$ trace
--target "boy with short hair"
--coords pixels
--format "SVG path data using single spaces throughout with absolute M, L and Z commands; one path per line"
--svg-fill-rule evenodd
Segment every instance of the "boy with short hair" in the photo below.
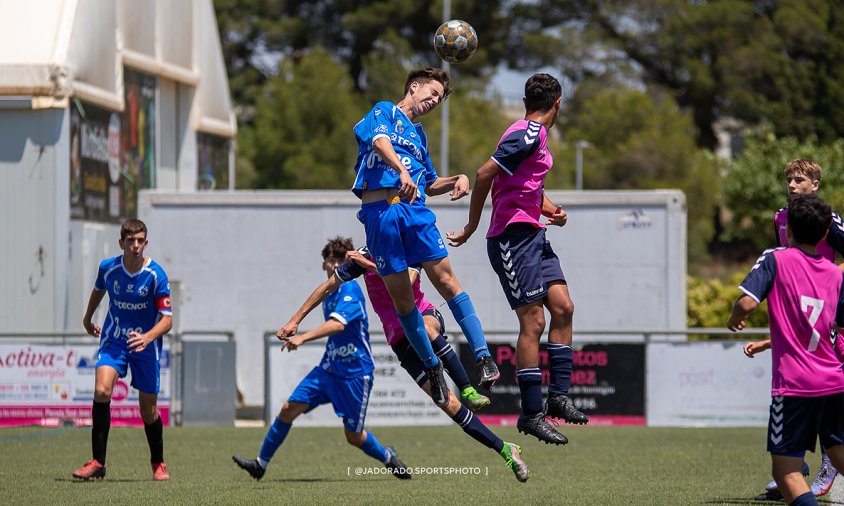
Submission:
M 509 127 L 501 137 L 496 151 L 478 170 L 467 223 L 460 232 L 447 234 L 451 246 L 459 246 L 467 241 L 477 229 L 487 195 L 492 192 L 492 214 L 487 235 L 487 254 L 510 306 L 517 315 L 520 327 L 516 348 L 516 374 L 521 395 L 522 413 L 517 422 L 517 430 L 550 444 L 567 444 L 568 439 L 547 422 L 546 416 L 561 418 L 570 423 L 588 424 L 588 417 L 577 409 L 568 395 L 573 361 L 572 338 L 572 322 L 574 307 L 559 260 L 546 238 L 546 223 L 542 223 L 541 216 L 545 216 L 548 224 L 563 227 L 567 221 L 567 213 L 548 198 L 544 191 L 544 180 L 553 165 L 553 157 L 547 146 L 548 131 L 555 125 L 561 107 L 562 87 L 556 78 L 545 73 L 532 75 L 525 84 L 525 117 Z M 551 315 L 547 345 L 550 376 L 547 400 L 544 407 L 539 356 L 540 339 L 545 329 L 545 308 Z
M 785 164 L 784 175 L 786 180 L 788 199 L 790 200 L 797 196 L 815 194 L 819 189 L 822 176 L 822 168 L 816 161 L 808 159 L 796 159 Z M 844 225 L 838 213 L 833 212 L 828 234 L 818 243 L 816 247 L 819 254 L 833 263 L 836 259 L 836 252 L 844 256 Z M 812 492 L 817 496 L 825 495 L 831 488 L 838 472 L 822 449 L 822 464 L 812 484 Z M 775 237 L 777 247 L 788 247 L 789 243 L 786 233 L 786 228 L 788 220 L 788 205 L 777 211 L 774 216 Z M 745 354 L 751 358 L 757 353 L 770 349 L 770 339 L 746 344 L 743 349 Z M 766 487 L 766 491 L 756 497 L 760 499 L 777 499 L 781 496 L 777 490 L 776 481 L 771 481 Z M 808 466 L 804 466 L 804 474 L 809 474 Z
M 110 402 L 116 379 L 125 377 L 128 369 L 132 374 L 131 386 L 139 390 L 139 406 L 151 455 L 152 480 L 169 480 L 170 476 L 163 458 L 163 426 L 157 407 L 160 378 L 161 337 L 169 331 L 172 325 L 172 316 L 169 281 L 163 267 L 143 254 L 148 246 L 146 225 L 138 219 L 128 219 L 121 226 L 119 244 L 124 254 L 101 262 L 83 321 L 83 325 L 87 333 L 100 339 L 95 375 L 95 390 L 92 411 L 92 458 L 81 468 L 73 472 L 73 477 L 82 480 L 93 478 L 102 479 L 106 474 L 106 452 L 110 421 Z M 102 328 L 90 321 L 107 292 L 109 296 L 109 309 Z
M 793 247 L 768 250 L 763 253 L 740 286 L 743 293 L 735 303 L 726 327 L 734 331 L 743 330 L 745 318 L 767 297 L 771 331 L 772 367 L 772 400 L 768 430 L 768 450 L 772 456 L 772 471 L 779 490 L 787 503 L 795 505 L 816 505 L 817 501 L 802 477 L 805 450 L 813 451 L 818 437 L 836 468 L 844 465 L 844 418 L 844 373 L 835 345 L 838 328 L 844 324 L 844 276 L 838 267 L 818 254 L 816 245 L 829 230 L 832 210 L 815 195 L 798 195 L 791 200 L 786 228 L 787 239 Z
M 419 286 L 419 269 L 412 266 L 409 270 L 417 308 L 423 315 L 428 336 L 435 353 L 443 363 L 446 370 L 461 390 L 461 397 L 466 406 L 451 391 L 447 391 L 447 401 L 445 405 L 438 405 L 465 433 L 483 445 L 496 451 L 505 460 L 505 466 L 513 472 L 519 482 L 527 481 L 529 474 L 527 466 L 520 458 L 521 448 L 517 445 L 502 440 L 485 426 L 471 411 L 477 411 L 489 404 L 489 399 L 480 395 L 470 385 L 467 375 L 456 354 L 446 340 L 444 324 L 440 313 L 425 298 Z M 368 250 L 364 248 L 346 254 L 346 262 L 337 267 L 334 276 L 317 286 L 285 326 L 276 334 L 282 338 L 292 338 L 298 330 L 299 323 L 315 308 L 317 304 L 343 284 L 363 275 L 374 310 L 381 319 L 387 341 L 398 359 L 401 366 L 427 394 L 431 395 L 430 377 L 422 360 L 407 338 L 402 327 L 396 318 L 393 304 Z
M 408 479 L 412 476 L 391 446 L 383 447 L 372 432 L 363 430 L 373 378 L 372 373 L 374 368 L 369 341 L 368 320 L 363 293 L 355 281 L 339 284 L 338 289 L 324 299 L 323 308 L 325 322 L 313 330 L 294 337 L 279 330 L 277 336 L 284 341 L 282 348 L 292 352 L 306 342 L 327 337 L 326 349 L 321 361 L 297 386 L 268 430 L 256 460 L 234 455 L 233 461 L 255 479 L 260 480 L 278 448 L 283 444 L 297 417 L 329 402 L 337 415 L 343 419 L 345 437 L 348 443 L 359 448 L 367 455 L 384 464 L 391 474 L 400 479 Z M 322 251 L 323 269 L 330 279 L 334 279 L 337 267 L 343 263 L 346 253 L 354 249 L 350 238 L 338 237 L 329 241 Z
M 428 150 L 427 138 L 421 124 L 414 122 L 420 117 L 433 111 L 451 92 L 450 76 L 446 70 L 431 67 L 412 71 L 407 76 L 402 99 L 396 103 L 381 100 L 353 127 L 359 151 L 355 167 L 356 177 L 352 189 L 362 204 L 357 216 L 365 229 L 367 245 L 391 298 L 405 335 L 425 365 L 434 402 L 441 407 L 448 403 L 448 389 L 444 379 L 442 365 L 435 355 L 426 334 L 423 318 L 415 304 L 409 266 L 421 265 L 433 285 L 446 302 L 469 343 L 481 373 L 480 386 L 489 390 L 500 375 L 496 364 L 491 358 L 481 324 L 469 295 L 463 290 L 453 270 L 441 235 L 436 225 L 436 216 L 425 204 L 425 197 L 450 193 L 452 201 L 461 198 L 469 193 L 469 179 L 464 175 L 438 177 Z

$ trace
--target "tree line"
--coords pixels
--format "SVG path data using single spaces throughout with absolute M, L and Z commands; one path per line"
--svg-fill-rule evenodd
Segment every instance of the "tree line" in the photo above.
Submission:
M 708 258 L 718 247 L 744 245 L 750 250 L 773 243 L 772 213 L 786 203 L 782 166 L 797 156 L 818 159 L 825 171 L 820 194 L 840 210 L 844 200 L 844 116 L 844 6 L 842 0 L 524 0 L 452 1 L 452 17 L 469 21 L 479 34 L 480 46 L 471 61 L 451 67 L 456 91 L 450 99 L 449 167 L 471 176 L 494 150 L 501 131 L 515 118 L 489 84 L 502 67 L 525 73 L 548 71 L 562 80 L 567 100 L 551 141 L 556 163 L 546 185 L 552 189 L 574 188 L 575 141 L 585 140 L 583 184 L 586 189 L 680 188 L 686 192 L 689 218 L 689 257 L 691 264 Z M 349 188 L 356 149 L 351 128 L 377 100 L 399 100 L 406 72 L 415 67 L 440 65 L 431 45 L 432 33 L 442 21 L 442 2 L 411 2 L 404 0 L 214 0 L 231 90 L 239 121 L 236 179 L 239 188 Z M 439 114 L 424 118 L 435 164 L 439 165 Z M 731 159 L 718 158 L 719 134 L 740 140 Z

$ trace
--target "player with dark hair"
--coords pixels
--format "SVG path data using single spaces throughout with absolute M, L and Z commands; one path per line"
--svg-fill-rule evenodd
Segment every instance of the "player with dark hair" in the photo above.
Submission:
M 818 437 L 835 467 L 844 466 L 844 424 L 844 374 L 836 345 L 837 332 L 844 323 L 844 276 L 839 268 L 819 254 L 816 246 L 829 230 L 832 213 L 830 207 L 814 195 L 798 195 L 790 201 L 786 235 L 791 247 L 768 250 L 763 253 L 739 287 L 743 293 L 734 304 L 727 326 L 731 331 L 743 330 L 746 318 L 767 297 L 771 333 L 772 367 L 772 399 L 766 446 L 772 457 L 772 472 L 780 493 L 789 505 L 818 505 L 817 500 L 802 477 L 806 449 L 813 452 Z
M 406 79 L 403 98 L 396 104 L 385 101 L 377 103 L 354 128 L 359 151 L 355 169 L 356 177 L 352 190 L 363 202 L 357 217 L 365 227 L 367 246 L 392 299 L 406 337 L 422 359 L 431 382 L 432 398 L 439 407 L 448 403 L 448 389 L 444 381 L 442 367 L 426 335 L 423 318 L 416 306 L 408 269 L 409 265 L 421 265 L 431 282 L 447 303 L 468 341 L 481 371 L 481 387 L 490 388 L 500 375 L 490 355 L 481 325 L 469 296 L 463 290 L 452 270 L 442 238 L 436 226 L 436 216 L 424 205 L 425 197 L 450 192 L 452 201 L 468 195 L 469 181 L 465 175 L 442 178 L 438 176 L 428 153 L 427 139 L 421 125 L 412 121 L 430 112 L 451 93 L 450 77 L 444 69 L 427 68 L 411 72 Z
M 138 390 L 140 412 L 150 450 L 153 480 L 169 480 L 170 476 L 163 458 L 163 426 L 157 407 L 157 397 L 160 387 L 160 375 L 161 337 L 169 331 L 172 325 L 172 316 L 169 281 L 163 268 L 144 253 L 148 245 L 146 224 L 136 219 L 128 219 L 121 226 L 119 243 L 123 255 L 101 261 L 83 320 L 83 325 L 87 333 L 101 339 L 96 364 L 91 438 L 93 458 L 72 474 L 75 479 L 105 478 L 107 445 L 110 423 L 110 402 L 116 380 L 125 377 L 128 369 L 132 374 L 131 386 Z M 107 292 L 109 296 L 108 312 L 103 327 L 95 325 L 91 319 Z
M 801 195 L 815 194 L 819 189 L 822 176 L 822 167 L 816 162 L 809 159 L 795 159 L 785 165 L 784 172 L 789 200 Z M 833 211 L 828 234 L 817 243 L 818 254 L 832 262 L 836 261 L 836 252 L 844 256 L 844 225 L 839 215 Z M 821 496 L 827 494 L 831 488 L 838 473 L 822 448 L 822 464 L 810 488 L 815 496 Z M 786 234 L 789 207 L 786 206 L 777 211 L 774 216 L 776 247 L 788 247 L 790 243 Z M 742 348 L 745 354 L 751 359 L 755 354 L 770 348 L 770 340 L 749 342 Z M 777 500 L 782 498 L 773 479 L 766 487 L 765 491 L 755 498 L 762 500 Z M 809 474 L 809 467 L 804 465 L 804 474 Z
M 568 220 L 565 211 L 550 201 L 544 191 L 544 178 L 553 165 L 553 158 L 547 146 L 547 132 L 556 122 L 560 110 L 562 90 L 558 80 L 547 74 L 534 74 L 525 84 L 525 117 L 511 125 L 504 133 L 493 156 L 478 169 L 467 223 L 459 233 L 451 232 L 447 235 L 451 246 L 459 246 L 466 242 L 477 229 L 487 195 L 492 192 L 492 216 L 487 236 L 487 252 L 510 306 L 516 313 L 521 328 L 516 348 L 516 373 L 521 394 L 522 412 L 517 423 L 517 429 L 547 443 L 566 444 L 569 440 L 550 425 L 545 416 L 561 418 L 570 423 L 585 424 L 589 418 L 575 408 L 567 394 L 570 388 L 573 355 L 572 346 L 572 320 L 574 308 L 558 258 L 546 238 L 546 228 L 539 218 L 545 216 L 549 225 L 564 226 Z M 538 343 L 545 328 L 545 307 L 550 311 L 551 319 L 548 334 L 548 353 L 550 369 L 550 382 L 547 402 L 543 409 Z
M 321 301 L 343 284 L 362 275 L 373 307 L 382 322 L 387 340 L 399 360 L 401 365 L 423 390 L 431 395 L 430 382 L 423 362 L 405 337 L 386 288 L 366 247 L 358 251 L 351 251 L 346 255 L 347 261 L 336 268 L 334 276 L 317 286 L 290 320 L 279 332 L 279 337 L 288 338 L 292 341 L 300 323 Z M 435 353 L 443 363 L 449 374 L 461 390 L 461 398 L 474 412 L 489 404 L 489 399 L 478 394 L 470 385 L 468 377 L 456 354 L 446 340 L 444 324 L 441 315 L 425 298 L 419 287 L 419 269 L 413 266 L 409 270 L 417 307 L 423 314 L 427 333 Z M 453 393 L 448 391 L 448 401 L 441 409 L 471 437 L 480 443 L 498 452 L 505 460 L 505 465 L 514 472 L 518 481 L 523 482 L 528 479 L 528 468 L 520 458 L 521 448 L 517 445 L 503 441 L 491 431 L 461 403 Z
M 331 403 L 336 414 L 343 419 L 345 436 L 348 443 L 359 448 L 369 456 L 381 462 L 399 479 L 408 479 L 412 476 L 391 447 L 383 447 L 373 433 L 364 430 L 364 424 L 372 383 L 373 364 L 370 346 L 367 314 L 363 294 L 358 284 L 352 281 L 339 285 L 336 291 L 325 299 L 323 306 L 325 322 L 316 328 L 291 339 L 284 335 L 283 328 L 276 334 L 284 340 L 283 349 L 293 351 L 306 342 L 327 337 L 326 350 L 319 364 L 298 384 L 269 429 L 256 459 L 249 459 L 236 455 L 232 457 L 235 463 L 258 481 L 262 478 L 270 461 L 287 436 L 293 422 L 298 416 L 324 404 Z M 338 237 L 329 241 L 322 250 L 323 268 L 329 278 L 334 278 L 336 267 L 342 263 L 347 252 L 354 249 L 350 239 Z

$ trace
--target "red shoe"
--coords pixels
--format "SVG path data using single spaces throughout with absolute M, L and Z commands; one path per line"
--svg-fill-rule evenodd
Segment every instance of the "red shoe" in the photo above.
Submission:
M 106 467 L 98 462 L 95 458 L 85 463 L 83 467 L 73 472 L 73 477 L 79 479 L 88 481 L 90 478 L 103 479 L 106 475 Z
M 164 462 L 152 464 L 153 478 L 152 476 L 153 481 L 166 481 L 170 479 L 170 476 L 167 470 L 167 466 Z

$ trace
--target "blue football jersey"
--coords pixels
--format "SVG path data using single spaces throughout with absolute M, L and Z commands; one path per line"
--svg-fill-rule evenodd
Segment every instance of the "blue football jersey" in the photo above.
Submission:
M 159 319 L 159 315 L 172 315 L 169 281 L 165 272 L 161 266 L 150 258 L 137 273 L 130 273 L 124 268 L 121 255 L 101 262 L 94 287 L 97 291 L 107 291 L 109 298 L 108 312 L 102 328 L 101 341 L 104 345 L 106 341 L 125 348 L 131 331 L 143 333 L 152 329 Z M 161 348 L 161 339 L 156 339 L 151 346 L 147 346 L 142 352 L 132 353 L 136 358 L 159 360 Z
M 345 377 L 354 377 L 370 374 L 374 369 L 371 352 L 367 312 L 363 293 L 357 282 L 351 281 L 343 284 L 325 299 L 322 305 L 325 320 L 333 318 L 342 323 L 345 327 L 343 331 L 328 337 L 325 352 L 319 366 L 334 376 Z
M 402 163 L 407 169 L 418 188 L 417 199 L 424 203 L 424 189 L 438 177 L 428 152 L 427 138 L 420 123 L 412 123 L 400 108 L 391 102 L 384 101 L 376 104 L 354 128 L 359 151 L 355 167 L 356 177 L 352 190 L 360 198 L 362 190 L 371 190 L 383 188 L 401 188 L 398 173 L 383 160 L 374 148 L 373 143 L 380 137 L 388 138 Z

